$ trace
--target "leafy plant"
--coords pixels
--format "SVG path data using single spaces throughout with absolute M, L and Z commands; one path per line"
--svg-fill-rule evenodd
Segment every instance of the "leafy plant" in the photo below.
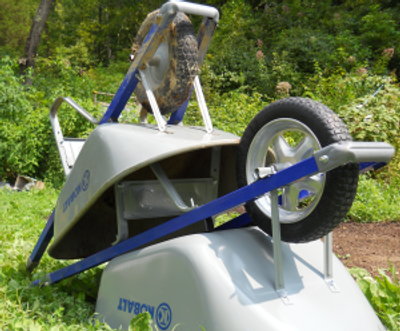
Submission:
M 49 120 L 49 114 L 50 106 L 57 97 L 73 95 L 76 102 L 80 104 L 95 116 L 99 113 L 90 97 L 91 95 L 90 82 L 84 77 L 79 76 L 74 68 L 60 60 L 54 60 L 37 61 L 37 69 L 33 86 L 22 85 L 22 80 L 15 72 L 19 69 L 15 61 L 8 57 L 0 59 L 0 108 L 0 178 L 9 181 L 13 181 L 17 174 L 29 175 L 40 179 L 49 178 L 55 182 L 60 183 L 62 176 L 61 168 Z M 79 137 L 87 135 L 92 126 L 73 110 L 65 111 L 65 105 L 60 110 L 60 120 L 65 136 Z
M 130 323 L 129 331 L 153 331 L 153 329 L 151 325 L 151 320 L 152 322 L 151 316 L 148 312 L 144 312 L 139 314 L 132 319 Z
M 400 312 L 399 308 L 400 296 L 400 281 L 398 273 L 395 268 L 391 268 L 390 272 L 390 276 L 382 270 L 380 270 L 380 275 L 374 278 L 365 270 L 360 268 L 355 268 L 350 270 L 352 274 L 355 278 L 361 289 L 382 321 L 389 330 L 400 330 Z
M 97 268 L 61 283 L 48 287 L 29 287 L 33 278 L 42 277 L 46 271 L 52 270 L 68 265 L 65 261 L 61 262 L 51 259 L 45 254 L 38 268 L 32 276 L 25 271 L 25 263 L 54 205 L 58 192 L 47 183 L 48 188 L 40 191 L 35 190 L 20 192 L 0 188 L 0 229 L 0 330 L 37 330 L 41 331 L 88 330 L 112 330 L 107 326 L 94 319 L 93 304 L 97 289 L 101 269 Z
M 390 184 L 370 178 L 366 176 L 361 176 L 358 186 L 357 194 L 349 213 L 348 217 L 353 221 L 362 222 L 396 221 L 400 221 L 400 211 L 398 206 L 400 199 L 399 184 L 397 179 L 393 180 Z

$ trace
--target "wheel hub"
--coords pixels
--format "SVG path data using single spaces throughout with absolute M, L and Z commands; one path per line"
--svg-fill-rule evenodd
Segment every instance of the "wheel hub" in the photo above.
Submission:
M 310 129 L 305 124 L 290 118 L 281 118 L 268 123 L 259 130 L 250 146 L 247 158 L 246 173 L 247 182 L 250 184 L 258 179 L 258 174 L 260 168 L 273 166 L 278 171 L 282 170 L 311 156 L 317 150 L 321 148 L 319 141 Z M 295 223 L 307 217 L 316 207 L 322 195 L 325 182 L 325 174 L 317 174 L 312 176 L 306 177 L 282 188 L 278 189 L 279 197 L 279 215 L 281 223 Z M 271 217 L 271 205 L 270 194 L 267 193 L 255 201 L 258 207 L 269 217 Z
M 149 60 L 148 65 L 144 71 L 149 85 L 152 91 L 156 90 L 162 83 L 167 72 L 170 64 L 169 55 L 169 43 L 165 41 L 160 44 L 152 58 Z

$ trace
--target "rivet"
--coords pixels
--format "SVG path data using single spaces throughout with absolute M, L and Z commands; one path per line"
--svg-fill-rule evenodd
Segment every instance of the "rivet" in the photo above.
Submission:
M 329 159 L 328 155 L 322 155 L 319 159 L 320 162 L 322 163 L 326 163 L 330 160 Z

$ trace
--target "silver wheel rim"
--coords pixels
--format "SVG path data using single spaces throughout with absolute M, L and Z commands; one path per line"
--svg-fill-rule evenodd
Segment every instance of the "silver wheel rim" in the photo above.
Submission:
M 156 90 L 162 83 L 170 65 L 169 52 L 169 46 L 168 42 L 164 41 L 163 43 L 162 41 L 151 59 L 149 60 L 148 65 L 144 71 L 149 85 L 152 91 Z
M 248 185 L 258 179 L 255 169 L 263 167 L 273 165 L 279 170 L 284 169 L 300 161 L 312 156 L 313 152 L 321 148 L 319 141 L 309 127 L 303 123 L 294 119 L 288 118 L 281 118 L 272 121 L 263 126 L 256 134 L 251 143 L 248 151 L 246 163 L 246 177 Z M 280 198 L 279 213 L 280 223 L 295 223 L 300 221 L 307 217 L 316 207 L 322 195 L 326 179 L 324 172 L 315 175 L 303 178 L 278 190 Z M 270 194 L 268 193 L 254 201 L 259 208 L 266 216 L 271 217 L 271 207 Z

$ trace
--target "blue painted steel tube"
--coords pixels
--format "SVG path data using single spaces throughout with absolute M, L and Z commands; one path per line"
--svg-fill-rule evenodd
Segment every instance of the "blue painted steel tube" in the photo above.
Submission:
M 181 122 L 182 121 L 187 109 L 191 95 L 192 95 L 192 91 L 191 91 L 188 98 L 176 111 L 172 113 L 167 123 L 167 124 L 171 124 L 175 125 Z
M 26 263 L 26 267 L 29 272 L 33 271 L 35 267 L 39 264 L 40 260 L 44 253 L 49 243 L 53 236 L 54 232 L 54 216 L 55 212 L 53 211 L 48 220 L 33 250 Z
M 369 171 L 372 170 L 377 170 L 386 165 L 388 163 L 382 162 L 361 162 L 363 163 L 359 163 L 359 169 L 360 173 L 364 173 Z
M 319 172 L 317 164 L 314 157 L 310 157 L 267 178 L 261 179 L 247 186 L 241 188 L 184 214 L 133 237 L 126 240 L 116 245 L 103 250 L 69 266 L 48 274 L 45 279 L 33 281 L 32 285 L 49 284 L 55 283 L 108 261 L 116 257 L 138 248 L 177 231 L 197 222 L 232 208 L 238 205 L 254 199 L 270 191 L 286 185 L 303 177 L 312 175 Z
M 136 87 L 139 81 L 137 77 L 138 69 L 132 72 L 128 72 L 107 110 L 98 124 L 103 124 L 110 121 L 116 122 L 119 116 L 126 105 L 129 99 Z
M 139 81 L 137 77 L 138 73 L 138 68 L 130 68 L 128 72 L 120 86 L 117 92 L 103 117 L 99 122 L 99 124 L 103 124 L 109 122 L 110 120 L 115 122 L 118 118 L 126 105 L 128 101 L 135 89 Z M 153 24 L 150 29 L 144 40 L 143 44 L 145 44 L 152 36 L 157 31 L 158 27 L 157 25 Z

